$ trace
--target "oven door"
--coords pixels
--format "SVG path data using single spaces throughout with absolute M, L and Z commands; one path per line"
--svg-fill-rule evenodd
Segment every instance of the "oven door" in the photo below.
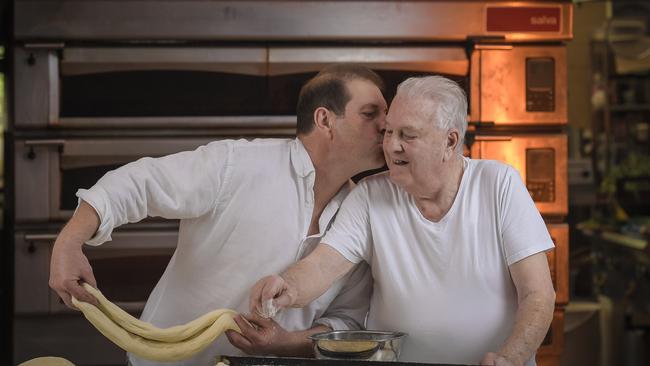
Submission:
M 36 140 L 16 140 L 15 145 L 15 157 L 16 201 L 21 203 L 15 207 L 16 223 L 64 221 L 70 217 L 77 205 L 76 191 L 80 188 L 89 188 L 107 172 L 127 163 L 146 156 L 157 157 L 183 151 L 192 150 L 213 140 L 209 138 L 107 138 Z
M 459 46 L 422 47 L 402 46 L 345 46 L 340 47 L 270 47 L 269 52 L 269 82 L 272 90 L 287 90 L 286 85 L 291 84 L 297 86 L 301 85 L 327 65 L 338 63 L 350 63 L 363 65 L 377 72 L 383 78 L 386 88 L 384 95 L 389 103 L 394 95 L 398 84 L 410 77 L 429 75 L 442 75 L 457 81 L 469 96 L 469 61 L 465 49 Z M 289 95 L 297 97 L 299 89 Z
M 472 53 L 471 90 L 471 121 L 481 124 L 510 125 L 561 125 L 567 123 L 567 89 L 566 48 L 561 46 L 478 45 Z
M 556 308 L 554 312 L 552 321 L 549 329 L 536 354 L 536 360 L 539 365 L 544 365 L 559 364 L 558 360 L 562 353 L 564 341 L 564 311 L 558 308 Z
M 568 268 L 569 246 L 569 232 L 567 224 L 550 224 L 546 226 L 555 245 L 555 249 L 551 251 L 547 252 L 548 263 L 556 294 L 556 304 L 561 305 L 566 305 L 569 300 L 569 289 Z
M 140 227 L 136 230 L 117 230 L 112 235 L 113 240 L 97 247 L 84 246 L 84 253 L 88 258 L 99 288 L 107 298 L 125 310 L 138 315 L 142 311 L 150 293 L 162 275 L 176 247 L 177 239 L 177 231 L 172 228 L 164 229 L 153 229 Z M 72 312 L 48 285 L 51 251 L 56 237 L 56 233 L 47 233 L 17 232 L 15 236 L 15 314 L 39 314 Z
M 567 187 L 567 136 L 558 134 L 542 134 L 538 135 L 522 135 L 502 136 L 476 135 L 470 153 L 472 158 L 479 159 L 499 160 L 512 166 L 518 170 L 540 213 L 544 215 L 551 215 L 566 216 L 568 212 Z
M 15 60 L 16 126 L 23 128 L 88 128 L 101 129 L 154 127 L 267 128 L 295 128 L 295 119 L 284 115 L 260 119 L 251 117 L 265 114 L 267 89 L 266 73 L 268 50 L 262 47 L 65 47 L 55 44 L 45 46 L 16 48 Z
M 158 127 L 173 128 L 238 128 L 260 136 L 259 129 L 265 129 L 264 135 L 286 135 L 287 129 L 295 129 L 295 109 L 300 87 L 328 64 L 347 62 L 361 64 L 377 71 L 386 81 L 387 100 L 391 100 L 398 83 L 411 76 L 433 74 L 445 75 L 459 82 L 469 95 L 469 60 L 463 46 L 417 47 L 398 46 L 276 47 L 65 47 L 54 44 L 47 48 L 24 47 L 15 49 L 16 81 L 16 126 L 20 128 L 109 129 L 125 129 Z

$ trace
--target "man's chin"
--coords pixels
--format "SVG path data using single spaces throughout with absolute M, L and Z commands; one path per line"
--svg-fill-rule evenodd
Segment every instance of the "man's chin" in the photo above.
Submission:
M 395 184 L 401 187 L 403 187 L 406 181 L 404 174 L 402 174 L 398 173 L 393 170 L 389 169 L 389 179 Z

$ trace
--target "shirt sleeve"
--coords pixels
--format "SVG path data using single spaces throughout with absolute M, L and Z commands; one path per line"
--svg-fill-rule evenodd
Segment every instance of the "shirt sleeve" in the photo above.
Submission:
M 503 243 L 507 262 L 509 266 L 531 255 L 551 249 L 554 245 L 544 222 L 518 172 L 513 167 L 509 167 L 500 187 L 499 204 Z
M 360 182 L 345 199 L 336 217 L 336 219 L 332 227 L 323 238 L 322 243 L 331 246 L 348 260 L 354 263 L 358 263 L 362 261 L 370 262 L 372 239 L 369 215 L 369 200 L 368 187 L 366 182 Z
M 182 219 L 200 216 L 214 208 L 229 177 L 233 145 L 231 141 L 217 141 L 200 147 L 193 151 L 182 152 L 158 158 L 143 158 L 107 173 L 91 189 L 81 189 L 76 192 L 77 197 L 91 205 L 99 215 L 100 225 L 94 236 L 86 244 L 98 245 L 111 239 L 112 230 L 122 224 L 137 222 L 149 216 L 156 216 L 171 219 Z
M 328 326 L 333 330 L 356 330 L 364 328 L 365 324 L 366 316 L 368 312 L 372 290 L 372 278 L 369 266 L 365 263 L 360 263 L 343 279 L 345 283 L 342 289 L 326 310 L 322 317 L 314 321 L 314 325 L 319 324 Z

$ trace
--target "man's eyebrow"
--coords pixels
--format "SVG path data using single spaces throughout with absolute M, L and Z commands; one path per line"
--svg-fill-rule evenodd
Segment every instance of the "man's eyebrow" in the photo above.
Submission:
M 368 108 L 378 109 L 380 108 L 379 105 L 378 105 L 374 103 L 369 103 L 362 105 L 361 109 L 365 108 L 370 107 Z

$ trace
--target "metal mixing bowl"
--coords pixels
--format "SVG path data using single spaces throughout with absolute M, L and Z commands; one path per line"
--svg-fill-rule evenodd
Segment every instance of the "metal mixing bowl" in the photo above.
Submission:
M 363 360 L 384 361 L 397 361 L 399 356 L 402 343 L 407 334 L 400 332 L 378 331 L 331 331 L 333 332 L 318 333 L 309 337 L 312 341 L 316 358 L 323 359 Z

